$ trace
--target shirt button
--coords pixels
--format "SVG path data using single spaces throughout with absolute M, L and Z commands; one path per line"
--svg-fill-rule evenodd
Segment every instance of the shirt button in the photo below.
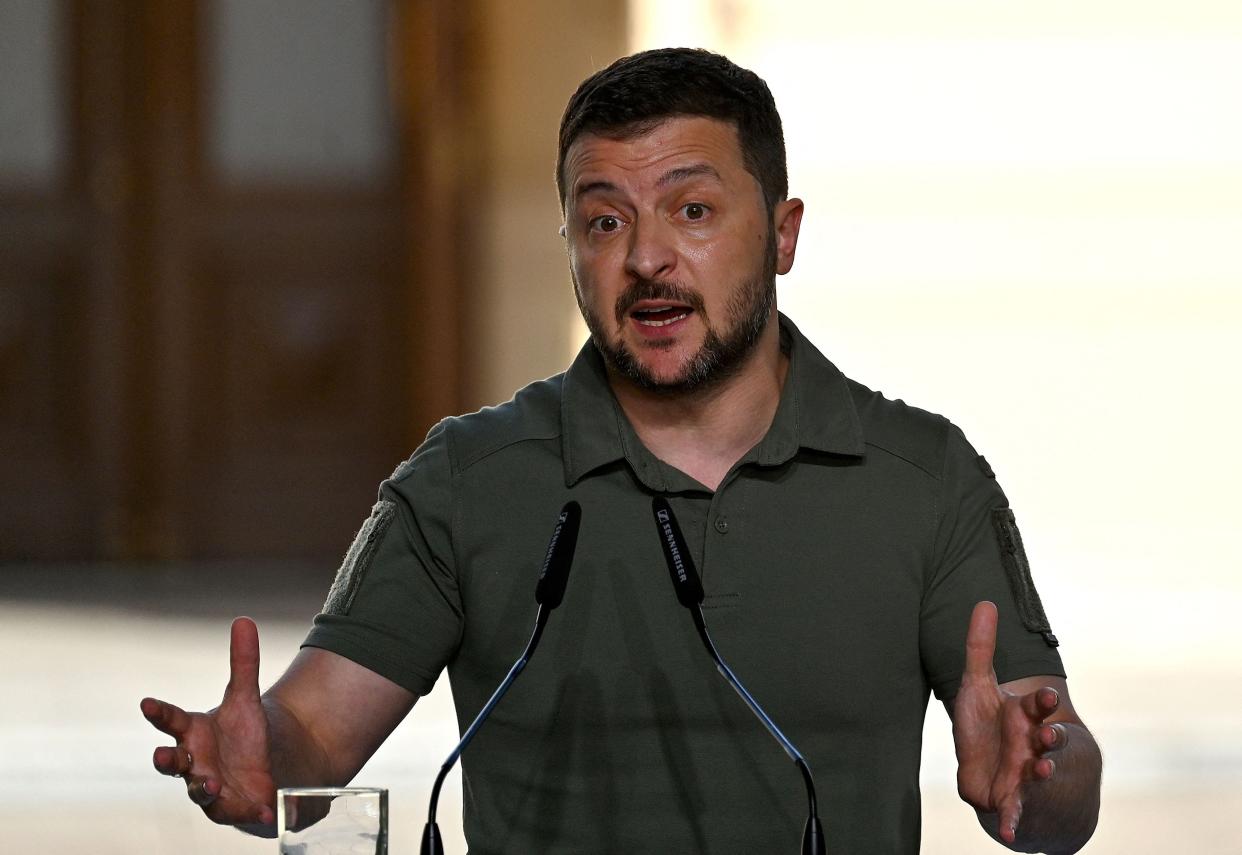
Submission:
M 714 527 L 719 533 L 723 534 L 727 532 L 729 527 L 728 519 L 723 515 L 719 515 L 714 522 Z

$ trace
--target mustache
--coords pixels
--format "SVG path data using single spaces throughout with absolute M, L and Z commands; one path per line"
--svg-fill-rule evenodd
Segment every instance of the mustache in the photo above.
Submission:
M 631 308 L 638 302 L 645 300 L 665 300 L 686 305 L 697 313 L 704 314 L 704 302 L 702 297 L 695 291 L 686 288 L 674 282 L 658 280 L 636 279 L 617 298 L 615 306 L 615 315 L 618 325 L 622 325 Z

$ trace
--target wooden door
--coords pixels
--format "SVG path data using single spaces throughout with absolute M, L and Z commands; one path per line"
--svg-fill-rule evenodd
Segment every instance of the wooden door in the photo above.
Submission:
M 459 263 L 454 217 L 442 214 L 453 196 L 458 160 L 440 161 L 436 181 L 427 181 L 431 158 L 464 110 L 454 42 L 460 20 L 447 3 L 335 2 L 331 0 L 148 0 L 64 4 L 8 3 L 9 24 L 35 47 L 18 57 L 46 79 L 33 107 L 6 91 L 1 102 L 47 126 L 6 155 L 0 141 L 0 558 L 326 557 L 341 553 L 372 503 L 375 486 L 413 447 L 434 418 L 456 409 Z

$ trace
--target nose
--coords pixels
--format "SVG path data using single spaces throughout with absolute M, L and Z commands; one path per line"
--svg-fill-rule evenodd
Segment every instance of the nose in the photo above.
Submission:
M 667 228 L 656 217 L 638 217 L 630 230 L 628 251 L 625 264 L 627 273 L 638 278 L 653 280 L 668 278 L 674 270 L 677 257 L 675 247 Z

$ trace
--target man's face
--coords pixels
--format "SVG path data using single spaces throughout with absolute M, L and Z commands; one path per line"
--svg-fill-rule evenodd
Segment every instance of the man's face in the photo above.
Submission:
M 773 322 L 774 280 L 778 267 L 777 233 L 766 211 L 760 183 L 745 169 L 735 127 L 729 123 L 701 117 L 673 117 L 641 135 L 623 141 L 585 134 L 571 145 L 566 155 L 566 234 L 575 293 L 595 344 L 613 369 L 642 388 L 674 392 L 698 389 L 729 375 L 744 363 L 764 329 Z

